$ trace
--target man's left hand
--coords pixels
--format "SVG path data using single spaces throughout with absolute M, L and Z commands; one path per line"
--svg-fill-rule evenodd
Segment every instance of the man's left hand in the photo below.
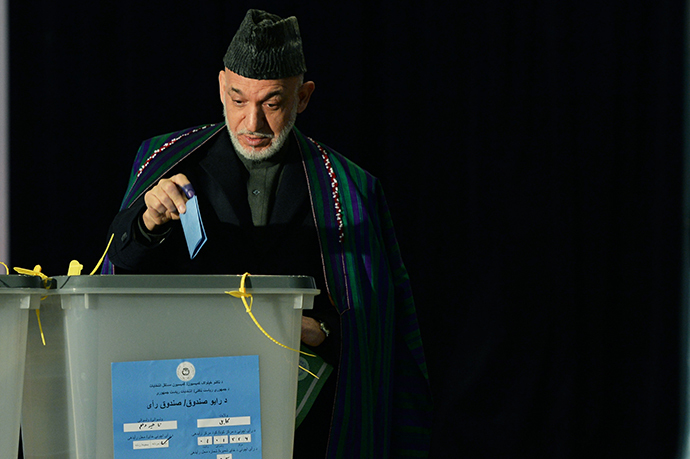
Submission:
M 319 322 L 312 318 L 303 316 L 302 318 L 301 339 L 306 345 L 314 347 L 319 346 L 326 338 L 325 333 L 321 330 Z

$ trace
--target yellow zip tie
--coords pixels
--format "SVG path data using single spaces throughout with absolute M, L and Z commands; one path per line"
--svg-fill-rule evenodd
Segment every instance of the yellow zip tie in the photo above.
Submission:
M 105 251 L 94 269 L 90 274 L 90 275 L 94 275 L 97 271 L 103 262 L 107 253 L 112 242 L 114 237 L 114 232 L 111 236 L 106 248 Z
M 69 265 L 68 270 L 68 276 L 77 276 L 81 274 L 83 267 L 77 260 L 72 260 Z M 110 247 L 114 237 L 114 232 L 111 236 L 104 253 L 93 270 L 89 275 L 93 275 L 97 272 L 104 260 Z
M 45 346 L 46 344 L 41 322 L 40 317 L 40 308 L 35 310 L 36 312 L 37 319 L 40 333 L 43 345 Z
M 276 344 L 286 349 L 313 357 L 315 357 L 314 355 L 298 350 L 289 347 L 279 342 L 269 335 L 263 328 L 252 313 L 253 297 L 251 294 L 246 292 L 245 284 L 245 280 L 249 273 L 246 273 L 242 276 L 239 291 L 224 292 L 236 298 L 241 298 L 245 306 L 246 311 L 250 316 L 255 324 L 263 334 Z M 251 299 L 248 305 L 246 298 Z
M 304 371 L 315 378 L 316 380 L 321 379 L 316 374 L 305 368 L 300 365 L 298 365 L 300 369 Z M 309 355 L 308 353 L 307 355 Z
M 6 274 L 9 275 L 9 269 L 7 265 L 5 263 L 1 262 L 0 263 L 1 265 L 5 267 L 6 271 Z
M 44 280 L 44 284 L 48 279 L 48 276 L 41 272 L 42 269 L 40 265 L 36 265 L 33 270 L 26 269 L 22 268 L 16 268 L 18 267 L 13 268 L 16 272 L 20 274 L 37 276 L 42 277 L 40 278 Z
M 83 268 L 83 265 L 81 264 L 76 260 L 72 260 L 69 265 L 67 275 L 70 276 L 77 276 L 81 275 L 81 272 Z
M 42 269 L 40 265 L 36 265 L 33 270 L 30 270 L 22 268 L 13 268 L 17 273 L 27 275 L 32 275 L 41 277 L 44 283 L 44 287 L 46 287 L 49 279 L 46 275 L 41 272 Z M 42 341 L 43 345 L 46 346 L 45 338 L 40 318 L 40 306 L 39 309 L 36 309 L 36 314 Z
M 246 272 L 241 279 L 239 291 L 226 291 L 225 293 L 242 300 L 245 306 L 246 311 L 249 315 L 255 324 L 264 335 L 276 344 L 286 349 L 312 357 L 316 357 L 315 355 L 307 353 L 303 351 L 294 349 L 279 342 L 267 333 L 259 323 L 252 312 L 253 298 L 251 294 L 246 292 L 245 283 L 246 278 L 250 275 Z M 317 379 L 319 379 L 318 376 L 306 369 L 300 366 L 301 370 L 302 369 Z M 248 304 L 246 298 L 250 299 Z

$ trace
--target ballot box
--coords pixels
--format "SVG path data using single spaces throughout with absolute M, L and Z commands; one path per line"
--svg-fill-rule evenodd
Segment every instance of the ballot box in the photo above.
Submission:
M 22 394 L 25 364 L 28 319 L 30 309 L 37 309 L 41 296 L 45 292 L 41 278 L 21 275 L 0 275 L 0 412 L 2 416 L 0 423 L 0 458 L 17 458 L 20 429 Z
M 43 326 L 48 347 L 55 338 L 55 350 L 41 354 L 28 352 L 27 359 L 40 372 L 26 374 L 25 399 L 30 400 L 29 391 L 37 396 L 23 407 L 24 458 L 126 458 L 191 457 L 233 459 L 260 457 L 265 459 L 292 458 L 302 309 L 312 309 L 314 296 L 319 293 L 311 276 L 248 276 L 244 280 L 246 306 L 242 299 L 227 293 L 240 291 L 243 276 L 200 276 L 118 275 L 114 276 L 68 276 L 55 278 L 56 288 L 46 303 L 47 312 L 59 302 L 60 314 L 45 314 L 56 320 Z

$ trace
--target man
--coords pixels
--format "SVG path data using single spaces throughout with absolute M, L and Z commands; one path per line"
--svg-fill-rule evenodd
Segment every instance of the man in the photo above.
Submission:
M 311 311 L 305 311 L 301 339 L 336 369 L 295 434 L 295 458 L 354 458 L 425 457 L 428 448 L 431 411 L 428 378 L 409 282 L 398 248 L 384 195 L 378 180 L 334 151 L 305 136 L 293 126 L 297 115 L 306 109 L 316 84 L 302 79 L 306 69 L 296 17 L 284 19 L 262 11 L 250 9 L 229 46 L 219 76 L 220 97 L 224 108 L 225 123 L 198 127 L 150 139 L 139 150 L 122 208 L 110 227 L 115 240 L 109 251 L 105 272 L 215 274 L 297 274 L 313 276 L 322 292 Z M 196 197 L 208 239 L 195 258 L 190 258 L 179 219 L 193 193 Z

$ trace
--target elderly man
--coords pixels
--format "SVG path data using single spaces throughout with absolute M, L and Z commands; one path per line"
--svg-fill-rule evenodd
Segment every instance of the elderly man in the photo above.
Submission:
M 431 405 L 424 355 L 407 273 L 402 263 L 384 195 L 378 180 L 333 150 L 303 135 L 294 125 L 297 115 L 305 110 L 314 91 L 314 82 L 302 80 L 306 69 L 296 17 L 286 19 L 258 10 L 249 11 L 229 46 L 219 76 L 220 98 L 224 108 L 225 123 L 201 126 L 146 140 L 137 154 L 122 208 L 110 227 L 115 236 L 104 272 L 131 273 L 239 274 L 312 275 L 323 294 L 317 297 L 313 311 L 305 311 L 301 340 L 336 368 L 295 434 L 295 458 L 355 458 L 424 457 L 428 451 Z M 191 195 L 196 195 L 207 238 L 199 253 L 191 258 L 179 220 Z

